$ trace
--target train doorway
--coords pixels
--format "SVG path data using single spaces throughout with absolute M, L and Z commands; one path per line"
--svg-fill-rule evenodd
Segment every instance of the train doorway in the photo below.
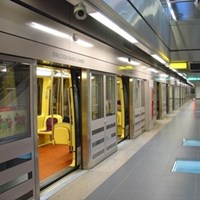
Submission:
M 127 77 L 118 77 L 117 80 L 117 89 L 118 93 L 117 98 L 117 126 L 118 142 L 120 142 L 129 136 L 129 112 L 130 114 L 129 107 L 129 78 Z
M 61 68 L 54 66 L 37 66 L 37 83 L 38 93 L 37 97 L 38 105 L 37 117 L 38 125 L 37 129 L 39 164 L 39 177 L 41 190 L 52 183 L 76 168 L 80 163 L 81 147 L 80 118 L 79 120 L 80 112 L 80 72 L 76 70 L 70 70 Z

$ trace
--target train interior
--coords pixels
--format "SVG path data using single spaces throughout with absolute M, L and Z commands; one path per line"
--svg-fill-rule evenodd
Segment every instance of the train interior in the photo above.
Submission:
M 38 65 L 37 70 L 37 85 L 38 93 L 37 97 L 38 103 L 38 109 L 37 124 L 39 163 L 39 174 L 41 187 L 45 186 L 49 183 L 57 179 L 65 174 L 76 166 L 76 142 L 74 116 L 74 103 L 72 85 L 72 80 L 70 70 L 65 69 L 46 65 L 47 66 Z

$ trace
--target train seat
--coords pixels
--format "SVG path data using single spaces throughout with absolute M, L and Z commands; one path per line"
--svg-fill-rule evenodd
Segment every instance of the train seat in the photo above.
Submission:
M 38 130 L 43 129 L 45 117 L 45 115 L 40 115 L 38 116 L 37 117 L 37 122 Z
M 52 135 L 52 130 L 53 126 L 57 123 L 61 123 L 62 121 L 62 116 L 55 114 L 53 116 L 51 115 L 46 116 L 44 120 L 43 128 L 38 130 L 38 134 L 45 134 Z M 53 118 L 53 122 L 52 120 Z
M 121 112 L 119 110 L 117 113 L 117 124 L 118 126 L 122 126 Z
M 58 123 L 54 125 L 54 143 L 57 144 L 65 144 L 70 145 L 70 124 L 65 122 L 61 122 L 63 123 Z

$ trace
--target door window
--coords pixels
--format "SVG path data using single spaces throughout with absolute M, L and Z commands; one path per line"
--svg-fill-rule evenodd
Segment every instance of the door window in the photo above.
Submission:
M 30 129 L 29 131 L 30 123 L 29 117 L 30 109 L 30 100 L 29 96 L 30 92 L 30 84 L 29 86 L 30 78 L 29 65 L 20 63 L 12 62 L 0 61 L 0 143 L 6 143 L 12 141 L 18 140 L 30 136 Z

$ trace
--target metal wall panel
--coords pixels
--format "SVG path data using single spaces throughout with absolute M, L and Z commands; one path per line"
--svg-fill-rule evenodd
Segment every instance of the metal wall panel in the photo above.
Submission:
M 169 19 L 166 15 L 160 2 L 161 1 L 155 0 L 142 1 L 140 0 L 131 0 L 131 1 L 144 18 L 153 29 L 156 33 L 167 46 L 169 45 Z M 148 32 L 146 32 L 144 37 L 148 36 Z
M 174 108 L 175 110 L 178 109 L 180 102 L 179 104 L 180 100 L 180 93 L 179 86 L 175 86 L 174 95 Z
M 168 50 L 169 42 L 169 20 L 164 11 L 161 5 L 160 1 L 156 0 L 140 1 L 142 0 L 132 0 L 130 5 L 128 2 L 124 2 L 124 0 L 118 1 L 117 2 L 111 1 L 107 1 L 105 0 L 110 7 L 123 18 L 132 26 L 135 31 L 136 38 L 139 37 L 143 39 L 137 39 L 141 42 L 147 47 L 152 50 L 160 51 L 163 52 L 167 57 L 169 54 Z M 97 3 L 98 5 L 101 3 Z
M 195 61 L 199 61 L 200 47 L 199 48 L 200 33 L 199 35 L 200 29 L 200 22 L 196 21 L 198 22 L 178 22 L 171 25 L 170 32 L 170 51 L 171 49 L 170 56 L 171 60 L 178 60 Z
M 195 86 L 195 97 L 196 99 L 200 99 L 200 83 L 196 83 Z

